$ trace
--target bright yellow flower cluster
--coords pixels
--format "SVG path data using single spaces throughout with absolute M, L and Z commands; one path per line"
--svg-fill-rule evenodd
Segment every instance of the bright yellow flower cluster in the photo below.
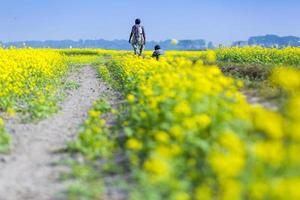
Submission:
M 7 110 L 8 113 L 12 115 L 14 113 L 14 109 L 24 109 L 31 113 L 35 113 L 35 117 L 39 117 L 39 113 L 44 112 L 44 108 L 53 108 L 55 103 L 54 99 L 57 94 L 58 79 L 64 75 L 67 71 L 68 67 L 65 63 L 64 56 L 54 50 L 38 49 L 32 49 L 26 48 L 24 49 L 0 49 L 0 109 Z M 45 105 L 46 107 L 41 107 Z
M 287 91 L 292 92 L 297 91 L 295 92 L 299 92 L 300 86 L 300 81 L 299 77 L 300 75 L 300 71 L 298 71 L 292 68 L 283 67 L 279 67 L 275 69 L 271 77 L 271 80 L 276 84 L 277 84 Z
M 87 48 L 89 49 L 85 49 L 79 48 L 81 49 L 73 48 L 71 49 L 64 49 L 56 50 L 59 52 L 64 54 L 68 56 L 73 56 L 78 55 L 76 56 L 90 55 L 88 56 L 95 55 L 93 56 L 98 55 L 110 56 L 115 55 L 122 55 L 132 53 L 129 51 L 117 50 L 113 50 L 97 49 Z
M 279 69 L 274 71 L 273 80 L 290 93 L 290 99 L 283 114 L 267 110 L 259 106 L 250 105 L 239 91 L 242 84 L 234 79 L 224 76 L 217 66 L 204 66 L 202 62 L 194 63 L 184 58 L 167 56 L 158 62 L 153 59 L 143 59 L 131 56 L 115 56 L 111 62 L 107 64 L 107 70 L 103 70 L 113 83 L 127 95 L 128 106 L 125 107 L 122 124 L 127 135 L 126 145 L 131 163 L 131 168 L 137 172 L 137 179 L 143 187 L 137 189 L 134 193 L 135 197 L 140 193 L 142 197 L 146 193 L 150 193 L 160 199 L 222 199 L 226 200 L 237 199 L 299 199 L 300 193 L 296 188 L 300 183 L 299 163 L 300 143 L 300 115 L 299 74 L 297 70 Z M 289 74 L 293 76 L 292 84 L 282 80 L 281 74 Z M 211 52 L 209 56 L 212 61 L 215 57 Z
M 99 55 L 75 55 L 71 56 L 68 56 L 67 59 L 67 63 L 71 65 L 83 65 L 92 64 L 98 60 L 99 60 Z
M 55 50 L 58 52 L 64 55 L 66 55 L 66 62 L 70 65 L 98 65 L 102 63 L 103 61 L 103 57 L 107 58 L 111 58 L 112 55 L 124 55 L 129 53 L 129 51 L 120 51 L 112 50 L 94 49 L 63 49 L 59 50 Z
M 278 49 L 274 48 L 275 49 L 264 48 L 256 46 L 257 47 L 246 47 L 240 48 L 236 47 L 230 48 L 225 48 L 217 49 L 216 52 L 219 61 L 232 62 L 236 63 L 257 64 L 265 64 L 288 65 L 300 65 L 300 48 L 294 47 L 290 47 L 282 49 Z

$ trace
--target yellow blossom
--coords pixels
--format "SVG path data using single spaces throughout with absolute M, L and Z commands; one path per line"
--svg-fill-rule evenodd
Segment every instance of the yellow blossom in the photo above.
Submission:
M 131 149 L 132 150 L 141 150 L 143 147 L 143 145 L 139 140 L 131 138 L 132 139 L 129 139 L 126 143 L 127 148 Z
M 135 96 L 131 94 L 130 93 L 127 97 L 128 102 L 133 103 L 135 100 Z

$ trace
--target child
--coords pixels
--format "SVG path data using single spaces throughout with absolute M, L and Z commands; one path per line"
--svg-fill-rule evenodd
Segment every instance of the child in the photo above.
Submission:
M 129 43 L 133 46 L 135 55 L 137 55 L 141 56 L 146 42 L 146 36 L 145 31 L 143 26 L 141 26 L 141 21 L 140 19 L 136 19 L 135 21 L 135 25 L 132 28 L 132 30 L 129 39 Z
M 159 60 L 160 56 L 164 54 L 164 52 L 162 51 L 160 46 L 158 45 L 156 45 L 155 48 L 155 50 L 152 55 L 153 58 L 156 58 L 156 60 Z

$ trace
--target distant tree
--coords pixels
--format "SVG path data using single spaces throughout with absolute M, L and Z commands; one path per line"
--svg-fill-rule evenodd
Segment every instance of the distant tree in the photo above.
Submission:
M 264 36 L 260 36 L 250 37 L 248 41 L 249 45 L 259 45 L 265 47 L 279 47 L 296 46 L 300 46 L 300 38 L 298 37 L 292 36 L 282 37 L 275 35 L 266 35 Z
M 54 41 L 56 40 L 36 41 L 23 41 L 11 42 L 3 43 L 3 46 L 14 46 L 18 48 L 22 48 L 24 42 L 26 46 L 36 48 L 68 48 L 71 46 L 74 48 L 97 48 L 110 49 L 123 50 L 127 50 L 131 49 L 130 44 L 129 46 L 128 41 L 124 40 L 116 40 L 110 41 L 101 39 L 97 40 L 83 40 L 81 39 L 77 41 L 69 40 Z M 199 39 L 201 40 L 180 40 L 177 45 L 172 45 L 170 40 L 161 41 L 157 42 L 155 41 L 151 41 L 147 42 L 146 47 L 147 50 L 153 50 L 154 46 L 158 44 L 165 50 L 194 50 L 205 49 L 207 48 L 205 40 Z
M 208 49 L 214 49 L 215 48 L 212 42 L 210 41 L 207 46 Z

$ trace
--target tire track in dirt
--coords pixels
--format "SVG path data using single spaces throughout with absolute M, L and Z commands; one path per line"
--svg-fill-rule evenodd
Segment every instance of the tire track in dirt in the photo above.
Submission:
M 5 156 L 0 156 L 0 200 L 50 200 L 59 198 L 56 195 L 61 191 L 65 189 L 66 185 L 58 181 L 59 174 L 67 169 L 53 164 L 67 157 L 67 155 L 54 153 L 65 148 L 66 142 L 73 140 L 76 136 L 79 126 L 87 116 L 87 113 L 94 101 L 102 97 L 107 97 L 107 87 L 97 76 L 96 70 L 90 66 L 86 66 L 76 73 L 72 73 L 68 80 L 80 83 L 80 88 L 76 90 L 70 91 L 68 96 L 65 101 L 61 104 L 61 111 L 51 117 L 36 124 L 20 124 L 12 120 L 7 122 L 7 129 L 12 134 L 14 142 L 12 153 Z

